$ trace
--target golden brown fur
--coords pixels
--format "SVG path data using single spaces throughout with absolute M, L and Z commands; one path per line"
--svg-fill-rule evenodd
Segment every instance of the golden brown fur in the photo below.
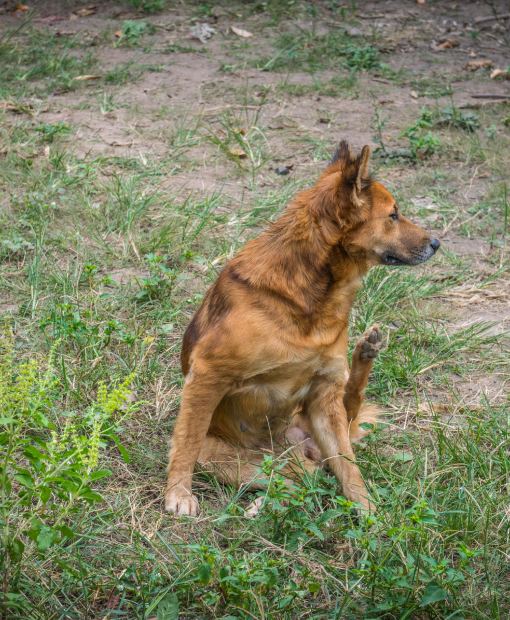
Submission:
M 373 361 L 382 341 L 381 331 L 375 326 L 357 343 L 350 372 L 347 360 L 347 329 L 350 310 L 364 274 L 376 264 L 416 264 L 430 258 L 440 244 L 419 227 L 398 214 L 394 198 L 382 185 L 368 177 L 369 150 L 366 146 L 358 157 L 353 157 L 347 144 L 342 141 L 333 160 L 313 188 L 300 192 L 275 222 L 249 243 L 226 265 L 184 334 L 181 365 L 186 376 L 181 407 L 173 434 L 166 495 L 166 509 L 179 514 L 196 515 L 199 506 L 191 491 L 192 474 L 197 461 L 230 483 L 260 485 L 260 464 L 263 450 L 278 453 L 286 449 L 305 470 L 314 470 L 320 461 L 328 465 L 342 485 L 345 496 L 367 508 L 372 506 L 356 463 L 351 443 L 362 435 L 361 421 L 376 421 L 376 407 L 363 404 L 363 395 Z

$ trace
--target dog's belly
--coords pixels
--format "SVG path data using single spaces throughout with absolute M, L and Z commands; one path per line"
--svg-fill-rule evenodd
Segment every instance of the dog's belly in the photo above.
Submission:
M 262 375 L 245 382 L 226 396 L 216 410 L 212 420 L 210 432 L 237 444 L 247 447 L 263 447 L 280 442 L 292 416 L 298 407 L 302 404 L 310 389 L 313 373 L 311 369 L 296 376 L 288 377 Z

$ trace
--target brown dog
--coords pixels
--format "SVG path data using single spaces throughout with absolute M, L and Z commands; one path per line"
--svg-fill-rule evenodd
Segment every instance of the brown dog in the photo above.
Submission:
M 353 157 L 346 142 L 341 142 L 333 159 L 314 187 L 299 193 L 282 214 L 266 231 L 251 241 L 226 265 L 185 332 L 182 353 L 182 368 L 186 378 L 171 448 L 165 509 L 180 515 L 196 515 L 199 505 L 191 490 L 192 474 L 197 461 L 229 483 L 260 486 L 263 451 L 279 454 L 292 442 L 286 453 L 294 455 L 306 471 L 316 469 L 319 460 L 328 465 L 340 482 L 345 496 L 368 509 L 372 507 L 350 444 L 364 433 L 360 423 L 376 421 L 377 408 L 361 404 L 373 361 L 382 343 L 380 330 L 374 326 L 356 346 L 349 374 L 347 348 L 349 312 L 364 274 L 374 265 L 416 265 L 429 259 L 439 247 L 439 242 L 400 214 L 394 198 L 384 186 L 368 177 L 369 147 L 365 146 L 359 156 Z

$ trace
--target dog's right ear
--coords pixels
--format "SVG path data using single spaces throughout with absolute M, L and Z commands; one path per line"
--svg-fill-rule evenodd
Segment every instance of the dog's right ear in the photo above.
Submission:
M 349 145 L 347 141 L 342 140 L 336 149 L 330 162 L 330 166 L 337 163 L 344 164 L 348 164 L 352 159 L 352 153 Z

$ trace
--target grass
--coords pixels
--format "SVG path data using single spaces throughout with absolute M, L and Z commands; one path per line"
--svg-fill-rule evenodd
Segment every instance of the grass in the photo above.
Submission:
M 352 71 L 362 71 L 380 67 L 380 56 L 377 48 L 372 44 L 361 44 L 341 30 L 323 35 L 317 35 L 313 32 L 307 33 L 287 33 L 280 36 L 276 41 L 276 51 L 271 57 L 257 61 L 257 67 L 264 71 L 290 71 L 298 69 L 313 72 L 320 69 L 340 66 Z
M 203 49 L 158 27 L 151 36 L 158 48 L 174 52 L 201 51 L 181 62 L 205 63 L 207 77 L 190 77 L 184 89 L 173 67 L 158 76 L 158 88 L 142 95 L 148 67 L 159 67 L 162 58 L 138 47 L 147 32 L 125 28 L 137 50 L 119 44 L 111 64 L 112 36 L 90 48 L 80 34 L 58 37 L 51 28 L 30 22 L 1 39 L 2 99 L 15 107 L 0 110 L 0 537 L 0 618 L 267 618 L 448 618 L 505 619 L 510 609 L 508 483 L 509 478 L 508 327 L 508 105 L 500 104 L 474 111 L 456 108 L 451 99 L 377 111 L 371 132 L 387 151 L 406 147 L 407 157 L 376 157 L 377 176 L 392 188 L 404 213 L 428 223 L 446 241 L 435 261 L 417 269 L 379 268 L 368 273 L 351 317 L 351 343 L 374 322 L 388 335 L 387 347 L 376 361 L 368 392 L 388 412 L 383 424 L 358 447 L 357 456 L 378 507 L 377 515 L 359 518 L 330 475 L 322 471 L 288 489 L 281 483 L 281 462 L 267 459 L 263 467 L 270 478 L 261 515 L 250 521 L 242 515 L 254 493 L 225 486 L 204 472 L 196 474 L 195 490 L 203 510 L 198 520 L 174 519 L 161 511 L 168 443 L 183 383 L 178 360 L 183 330 L 225 261 L 318 175 L 342 132 L 356 132 L 358 107 L 375 105 L 378 95 L 364 73 L 387 77 L 389 91 L 412 79 L 412 72 L 386 69 L 375 38 L 351 37 L 329 23 L 331 19 L 356 19 L 357 6 L 320 3 L 313 7 L 290 1 L 224 8 L 245 17 L 254 37 L 231 49 L 218 33 Z M 438 78 L 432 65 L 413 84 L 420 97 L 450 93 L 451 74 Z M 131 0 L 125 5 L 144 14 L 144 23 L 167 25 L 164 2 Z M 122 124 L 137 146 L 103 148 L 100 133 L 114 123 Z M 221 66 L 239 66 L 239 54 L 249 54 L 263 71 L 253 77 L 221 72 Z M 185 16 L 208 20 L 217 5 L 196 2 Z M 494 381 L 494 390 L 474 400 L 463 386 Z M 290 14 L 309 20 L 311 30 L 290 34 Z M 273 169 L 282 162 L 295 164 L 289 176 L 279 177 Z M 428 132 L 441 143 L 433 152 L 423 150 Z M 458 325 L 485 312 L 500 321 L 476 319 L 465 328 Z M 99 81 L 76 81 L 76 75 L 101 74 Z M 448 247 L 452 236 L 470 251 Z M 123 13 L 112 32 L 129 19 Z M 301 73 L 313 73 L 303 85 Z

